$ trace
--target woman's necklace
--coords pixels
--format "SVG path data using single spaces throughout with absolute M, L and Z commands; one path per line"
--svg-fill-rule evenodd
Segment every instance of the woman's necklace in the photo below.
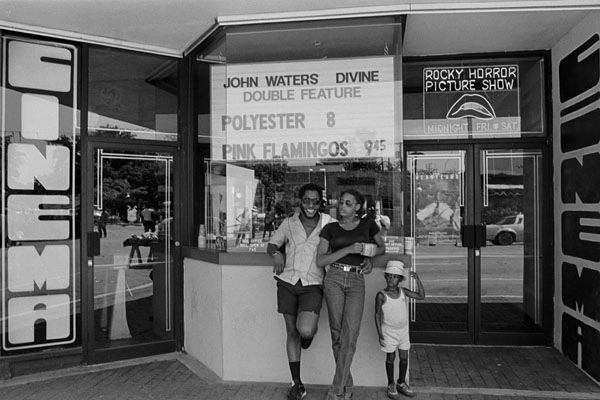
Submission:
M 354 217 L 350 220 L 346 220 L 342 219 L 340 225 L 344 226 L 342 227 L 350 228 L 352 229 L 358 225 L 359 218 Z
M 360 219 L 359 218 L 355 216 L 348 219 L 346 219 L 342 218 L 341 220 L 342 224 L 351 224 L 356 222 Z

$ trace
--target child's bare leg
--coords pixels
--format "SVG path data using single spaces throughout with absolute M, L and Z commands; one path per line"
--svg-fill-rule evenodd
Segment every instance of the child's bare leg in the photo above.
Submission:
M 388 385 L 393 385 L 394 383 L 394 368 L 395 352 L 390 352 L 392 353 L 386 353 L 386 363 L 385 365 L 388 382 Z
M 399 373 L 398 383 L 402 383 L 406 382 L 406 375 L 408 367 L 408 363 L 409 351 L 407 350 L 398 350 L 399 354 L 399 369 L 400 375 Z

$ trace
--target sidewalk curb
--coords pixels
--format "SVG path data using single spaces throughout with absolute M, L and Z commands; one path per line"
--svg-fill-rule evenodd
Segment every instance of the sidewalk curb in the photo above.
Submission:
M 491 396 L 514 397 L 526 397 L 560 399 L 589 399 L 596 400 L 600 397 L 600 393 L 584 392 L 575 392 L 538 390 L 505 389 L 497 388 L 484 388 L 462 387 L 416 387 L 415 390 L 418 393 L 457 395 L 480 395 Z
M 11 387 L 31 383 L 40 382 L 52 379 L 81 375 L 90 373 L 110 370 L 125 367 L 141 365 L 159 361 L 178 360 L 180 353 L 174 352 L 165 354 L 111 362 L 102 364 L 84 365 L 27 375 L 15 377 L 5 380 L 0 380 L 0 388 Z

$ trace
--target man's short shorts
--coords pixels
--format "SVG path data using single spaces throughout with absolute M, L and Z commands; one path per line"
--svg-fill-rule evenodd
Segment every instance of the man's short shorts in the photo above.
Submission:
M 321 285 L 311 285 L 303 286 L 300 279 L 294 286 L 282 280 L 276 279 L 277 283 L 277 298 L 278 312 L 283 314 L 296 315 L 300 312 L 313 312 L 319 315 L 322 305 L 323 291 Z
M 403 350 L 410 350 L 410 341 L 408 329 L 400 329 L 393 327 L 385 326 L 387 325 L 383 324 L 382 325 L 383 346 L 381 346 L 381 350 L 387 353 L 391 353 L 396 351 L 396 349 Z

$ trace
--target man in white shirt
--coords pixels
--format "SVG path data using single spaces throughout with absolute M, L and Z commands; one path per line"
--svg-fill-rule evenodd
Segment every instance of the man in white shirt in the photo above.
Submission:
M 323 297 L 322 284 L 325 270 L 316 266 L 316 251 L 320 240 L 319 235 L 322 227 L 333 220 L 330 216 L 319 212 L 322 202 L 322 189 L 317 185 L 308 183 L 300 188 L 298 196 L 301 201 L 300 210 L 293 215 L 283 220 L 276 232 L 272 236 L 267 247 L 267 253 L 272 256 L 274 265 L 273 271 L 277 284 L 277 292 L 278 312 L 283 314 L 287 332 L 286 349 L 293 383 L 288 392 L 288 400 L 299 400 L 307 394 L 300 377 L 300 361 L 301 349 L 309 348 L 316 330 Z M 279 250 L 285 243 L 285 255 Z

